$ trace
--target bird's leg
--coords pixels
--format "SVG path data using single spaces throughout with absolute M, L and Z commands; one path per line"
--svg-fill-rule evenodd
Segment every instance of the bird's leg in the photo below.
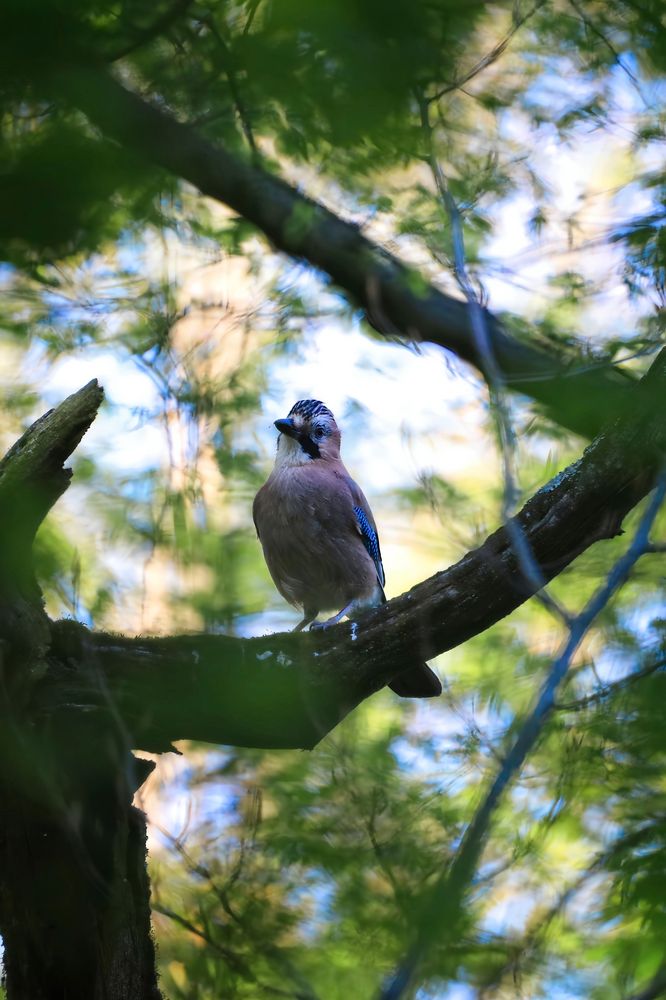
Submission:
M 321 630 L 326 629 L 338 623 L 343 617 L 351 612 L 358 604 L 357 600 L 353 600 L 348 604 L 342 610 L 332 617 L 323 622 L 313 622 L 310 627 L 310 630 Z
M 304 608 L 304 618 L 297 624 L 293 630 L 295 632 L 300 632 L 315 619 L 318 613 L 318 609 L 308 608 Z

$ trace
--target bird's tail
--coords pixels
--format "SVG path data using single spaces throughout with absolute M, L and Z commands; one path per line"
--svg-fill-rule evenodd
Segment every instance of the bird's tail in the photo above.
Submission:
M 442 686 L 440 680 L 431 668 L 425 662 L 411 666 L 398 674 L 388 686 L 401 697 L 422 698 L 436 697 L 442 693 Z
M 422 662 L 411 666 L 398 674 L 388 686 L 395 693 L 402 697 L 421 698 L 438 697 L 442 692 L 442 686 L 438 677 L 426 663 Z M 378 581 L 381 594 L 381 603 L 386 603 L 386 598 L 383 589 Z

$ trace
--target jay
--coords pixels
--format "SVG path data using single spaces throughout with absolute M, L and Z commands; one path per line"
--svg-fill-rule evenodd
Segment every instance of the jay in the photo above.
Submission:
M 309 399 L 296 402 L 286 418 L 274 422 L 279 433 L 274 469 L 254 499 L 253 518 L 269 571 L 280 594 L 290 603 L 303 608 L 303 617 L 294 630 L 326 628 L 355 613 L 386 602 L 383 586 L 385 579 L 376 525 L 367 500 L 344 466 L 340 456 L 341 434 L 331 411 L 321 401 Z M 389 686 L 403 697 L 431 697 L 442 693 L 439 679 L 425 663 L 417 662 L 400 673 Z M 314 622 L 320 610 L 341 608 L 334 616 L 323 622 Z

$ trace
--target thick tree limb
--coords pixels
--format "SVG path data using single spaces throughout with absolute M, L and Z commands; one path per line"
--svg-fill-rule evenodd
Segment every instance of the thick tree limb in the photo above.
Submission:
M 0 462 L 0 511 L 13 507 L 22 511 L 21 521 L 34 533 L 50 508 L 67 487 L 71 477 L 71 470 L 63 469 L 63 464 L 76 448 L 84 434 L 93 421 L 103 398 L 103 391 L 95 379 L 69 397 L 55 409 L 49 411 L 31 425 Z M 23 554 L 29 557 L 29 549 Z
M 55 87 L 107 135 L 197 187 L 203 193 L 227 205 L 258 227 L 276 248 L 325 272 L 367 315 L 373 326 L 382 334 L 432 342 L 450 350 L 483 372 L 486 366 L 472 335 L 468 303 L 447 295 L 365 237 L 355 225 L 345 221 L 278 178 L 203 138 L 192 129 L 133 94 L 101 69 L 70 66 L 55 71 Z M 609 414 L 620 412 L 630 401 L 631 381 L 613 369 L 584 370 L 583 364 L 563 366 L 559 360 L 508 335 L 493 315 L 486 311 L 485 319 L 495 359 L 508 386 L 544 404 L 560 423 L 588 437 L 595 435 Z
M 0 463 L 0 662 L 4 643 L 4 663 L 0 663 L 5 686 L 23 685 L 44 670 L 44 656 L 49 640 L 48 621 L 42 607 L 41 594 L 33 574 L 31 549 L 36 529 L 69 483 L 72 471 L 63 468 L 63 464 L 76 447 L 94 418 L 103 396 L 101 388 L 93 381 L 35 422 L 14 445 Z
M 237 745 L 311 748 L 362 700 L 386 684 L 414 658 L 432 658 L 483 631 L 526 601 L 535 590 L 522 576 L 507 532 L 502 527 L 461 561 L 366 616 L 359 624 L 341 624 L 325 633 L 287 634 L 251 639 L 199 635 L 134 639 L 89 632 L 74 623 L 57 623 L 53 630 L 54 668 L 42 686 L 39 705 L 45 713 L 63 700 L 103 711 L 110 706 L 122 719 L 133 746 L 160 749 L 179 738 Z M 634 416 L 617 421 L 588 448 L 579 460 L 556 477 L 527 502 L 517 517 L 546 581 L 553 578 L 594 542 L 616 535 L 627 512 L 650 491 L 666 450 L 666 354 L 664 350 L 634 394 Z

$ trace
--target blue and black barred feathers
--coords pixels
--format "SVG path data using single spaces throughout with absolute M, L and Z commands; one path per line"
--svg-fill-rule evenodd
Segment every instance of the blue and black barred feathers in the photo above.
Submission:
M 363 543 L 366 549 L 371 556 L 375 565 L 379 582 L 383 586 L 385 582 L 385 577 L 380 550 L 378 537 L 363 509 L 358 506 L 354 506 L 354 511 L 361 534 Z
M 329 408 L 319 400 L 310 399 L 306 400 L 299 400 L 294 404 L 289 412 L 288 416 L 292 416 L 296 414 L 311 420 L 315 417 L 324 414 L 332 418 L 333 415 Z

